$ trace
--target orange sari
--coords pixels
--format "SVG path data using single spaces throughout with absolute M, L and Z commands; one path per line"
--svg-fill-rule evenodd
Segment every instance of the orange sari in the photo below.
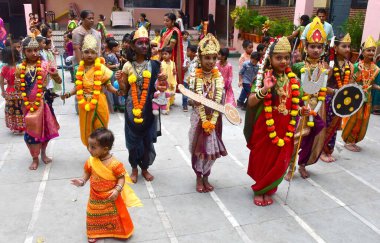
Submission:
M 127 239 L 133 234 L 134 228 L 132 220 L 128 212 L 127 207 L 141 207 L 142 203 L 127 183 L 132 183 L 131 180 L 122 163 L 115 158 L 107 165 L 105 165 L 97 158 L 91 157 L 85 162 L 84 170 L 91 175 L 90 178 L 90 195 L 87 207 L 87 234 L 88 238 L 118 238 Z M 117 183 L 118 178 L 123 176 L 125 176 L 126 183 L 118 197 L 115 201 L 109 200 L 107 199 Z
M 81 138 L 83 144 L 87 147 L 88 145 L 88 138 L 91 133 L 95 130 L 102 127 L 108 127 L 109 118 L 109 114 L 107 100 L 105 95 L 102 90 L 98 101 L 95 110 L 87 111 L 79 105 L 79 118 Z M 94 66 L 84 74 L 83 82 L 83 86 L 84 96 L 92 94 L 93 90 L 94 82 Z M 108 85 L 113 73 L 110 69 L 103 65 L 102 64 L 101 71 L 103 76 L 101 81 L 103 85 Z

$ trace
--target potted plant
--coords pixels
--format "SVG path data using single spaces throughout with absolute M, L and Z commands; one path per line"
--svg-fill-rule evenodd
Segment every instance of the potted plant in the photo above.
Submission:
M 261 32 L 263 24 L 269 19 L 265 16 L 261 15 L 256 15 L 254 19 L 252 23 L 252 24 L 254 27 L 254 29 L 256 36 L 255 42 L 258 43 L 262 42 L 261 41 L 261 36 L 262 32 Z
M 253 33 L 253 27 L 252 23 L 254 19 L 258 14 L 258 12 L 247 8 L 248 7 L 242 6 L 244 7 L 237 7 L 232 11 L 230 15 L 234 23 L 235 28 L 239 29 L 241 33 L 242 38 L 245 39 L 251 39 L 254 37 L 248 33 Z
M 271 36 L 277 37 L 278 36 L 289 36 L 293 31 L 294 27 L 293 22 L 285 18 L 281 18 L 279 19 L 271 20 L 270 23 L 270 29 L 268 30 L 268 34 Z
M 364 21 L 365 18 L 363 13 L 357 13 L 357 14 L 350 18 L 346 20 L 346 22 L 340 27 L 345 33 L 349 33 L 351 37 L 351 62 L 356 62 L 358 58 L 361 44 L 362 35 L 363 31 Z

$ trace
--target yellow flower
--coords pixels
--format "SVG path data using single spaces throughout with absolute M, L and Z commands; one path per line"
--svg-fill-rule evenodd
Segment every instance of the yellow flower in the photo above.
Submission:
M 42 89 L 44 87 L 41 85 L 36 86 L 40 89 Z
M 345 67 L 346 69 L 350 68 L 349 65 L 346 65 Z
M 26 97 L 26 93 L 24 91 L 22 94 L 23 97 Z
M 37 64 L 41 64 L 41 61 L 39 60 L 38 59 Z
M 269 132 L 269 136 L 272 140 L 275 136 L 276 138 L 276 134 L 277 135 L 275 131 L 274 131 L 270 133 Z
M 137 81 L 137 77 L 133 74 L 129 76 L 128 79 L 129 84 L 132 84 L 136 82 Z
M 142 113 L 141 109 L 133 108 L 132 111 L 134 116 L 137 117 L 141 116 Z
M 323 96 L 319 97 L 318 96 L 318 101 L 325 101 L 325 97 Z
M 296 90 L 299 89 L 299 85 L 295 84 L 292 84 L 291 87 L 292 90 Z
M 302 100 L 305 101 L 309 100 L 309 96 L 304 96 L 303 95 Z
M 340 74 L 338 73 L 334 73 L 335 78 L 336 77 L 340 76 Z
M 94 75 L 99 76 L 103 75 L 101 74 L 103 73 L 99 70 L 97 71 L 96 72 L 95 70 Z
M 307 121 L 307 126 L 311 127 L 315 127 L 313 126 L 315 125 L 313 121 L 309 121 L 308 123 Z
M 26 66 L 22 65 L 21 64 L 21 69 L 25 70 L 26 68 Z
M 339 70 L 336 66 L 334 69 L 334 71 L 338 71 Z
M 327 91 L 327 88 L 323 87 L 320 89 L 320 91 L 325 92 Z
M 88 102 L 85 106 L 85 110 L 88 111 L 92 110 L 91 109 L 91 107 L 89 103 Z
M 25 103 L 24 101 L 24 105 L 27 106 L 30 104 L 27 100 Z
M 82 59 L 79 64 L 81 66 L 83 66 L 84 65 L 84 61 Z
M 78 85 L 82 85 L 84 83 L 82 81 L 78 80 L 76 80 L 75 84 Z
M 275 125 L 274 124 L 274 120 L 272 119 L 270 119 L 266 121 L 266 125 L 269 126 Z
M 292 119 L 289 123 L 290 124 L 294 126 L 295 124 L 296 126 L 296 121 Z
M 102 84 L 101 81 L 94 81 L 94 84 L 98 86 L 100 86 Z
M 95 65 L 100 65 L 101 63 L 100 58 L 96 58 L 95 61 Z
M 99 90 L 95 90 L 94 89 L 93 94 L 99 95 L 101 92 Z
M 137 124 L 141 124 L 143 122 L 143 118 L 134 118 L 134 122 Z
M 75 93 L 78 95 L 83 95 L 83 90 L 79 90 Z
M 37 79 L 42 79 L 42 76 L 37 76 Z
M 84 72 L 80 71 L 79 70 L 76 74 L 76 75 L 81 76 L 85 75 L 84 74 Z
M 300 98 L 292 98 L 292 102 L 296 104 L 298 104 L 300 100 L 298 99 Z
M 39 67 L 35 70 L 39 71 L 42 71 L 42 68 Z
M 33 112 L 34 110 L 33 106 L 32 108 L 31 106 L 30 111 Z
M 78 101 L 79 106 L 80 105 L 84 103 L 85 101 L 85 99 L 82 99 Z
M 99 102 L 95 99 L 92 99 L 91 102 L 91 103 L 95 105 Z
M 291 110 L 290 115 L 294 117 L 298 115 L 298 110 Z
M 38 97 L 41 97 L 41 94 L 39 93 L 38 92 L 36 96 Z
M 143 77 L 146 78 L 151 78 L 151 74 L 148 70 L 144 70 L 143 73 Z
M 24 78 L 25 76 L 26 75 L 22 74 L 21 73 L 20 78 Z
M 37 106 L 39 106 L 41 104 L 38 102 L 33 103 Z
M 268 113 L 272 112 L 272 108 L 273 107 L 269 106 L 264 108 L 265 112 L 269 112 Z
M 26 84 L 25 83 L 21 83 L 21 86 L 26 86 Z
M 345 71 L 345 74 L 348 74 L 346 75 L 350 74 L 350 71 Z
M 280 138 L 278 142 L 277 141 L 277 145 L 280 147 L 283 147 L 285 144 L 284 140 Z
M 293 138 L 294 133 L 292 132 L 288 132 L 287 131 L 286 136 L 291 138 L 292 136 Z
M 293 78 L 297 76 L 292 72 L 291 71 L 288 75 L 289 78 Z
M 300 72 L 303 73 L 305 72 L 305 68 L 301 68 Z

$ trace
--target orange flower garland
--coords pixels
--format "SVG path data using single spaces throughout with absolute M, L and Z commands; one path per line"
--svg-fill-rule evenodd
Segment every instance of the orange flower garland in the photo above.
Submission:
M 78 103 L 78 105 L 84 109 L 84 110 L 89 111 L 94 110 L 98 102 L 99 96 L 101 92 L 102 86 L 101 88 L 102 83 L 101 80 L 102 76 L 101 67 L 101 60 L 100 58 L 96 58 L 95 63 L 95 67 L 94 78 L 93 93 L 91 97 L 86 97 L 84 96 L 83 85 L 83 78 L 85 74 L 84 61 L 80 61 L 78 69 L 76 75 L 76 91 Z
M 32 112 L 37 111 L 41 103 L 43 95 L 43 86 L 42 75 L 41 62 L 39 58 L 36 65 L 36 69 L 37 83 L 37 92 L 36 97 L 34 102 L 29 101 L 29 98 L 27 97 L 26 88 L 25 74 L 26 70 L 26 61 L 24 60 L 21 65 L 20 80 L 20 82 L 22 94 L 21 94 L 23 98 L 25 107 L 28 111 Z M 33 79 L 32 82 L 34 81 Z
M 298 80 L 297 82 L 296 76 L 288 66 L 285 71 L 285 72 L 290 80 L 291 90 L 292 88 L 291 94 L 291 98 L 292 102 L 290 114 L 291 118 L 288 125 L 286 135 L 284 138 L 280 138 L 277 134 L 275 130 L 276 129 L 275 124 L 272 113 L 273 109 L 272 104 L 272 94 L 269 92 L 264 98 L 264 108 L 265 116 L 266 120 L 267 130 L 269 134 L 269 138 L 271 139 L 273 144 L 275 144 L 280 147 L 283 147 L 287 143 L 292 143 L 291 139 L 294 135 L 296 122 L 296 118 L 298 115 L 299 104 L 300 100 L 298 97 L 300 96 L 299 85 Z M 284 84 L 287 85 L 289 84 Z
M 349 82 L 351 72 L 350 67 L 349 65 L 345 65 L 344 75 L 343 82 L 342 84 L 340 69 L 337 67 L 334 68 L 334 75 L 336 79 L 338 87 L 338 89 L 339 89 L 344 86 L 348 84 Z
M 128 81 L 131 87 L 131 92 L 133 107 L 132 112 L 134 116 L 134 122 L 137 124 L 141 124 L 143 121 L 142 115 L 142 111 L 146 102 L 147 95 L 150 81 L 151 75 L 150 71 L 144 69 L 143 74 L 143 81 L 142 90 L 140 98 L 140 102 L 138 99 L 138 93 L 136 81 L 137 81 L 137 77 L 133 74 L 132 74 L 128 77 Z
M 371 86 L 373 82 L 374 79 L 376 78 L 377 72 L 375 72 L 375 67 L 374 69 L 375 63 L 373 62 L 370 63 L 370 68 L 366 68 L 363 60 L 360 60 L 358 66 L 359 67 L 361 67 L 360 71 L 358 76 L 354 75 L 354 78 L 355 82 L 362 83 L 362 87 L 365 92 L 368 92 L 368 90 Z

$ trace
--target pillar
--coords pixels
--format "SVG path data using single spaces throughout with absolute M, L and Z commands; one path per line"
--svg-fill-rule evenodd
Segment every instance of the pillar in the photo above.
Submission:
M 379 18 L 378 11 L 379 13 L 380 5 L 380 1 L 378 0 L 369 0 L 368 3 L 366 12 L 365 16 L 364 29 L 363 28 L 362 43 L 366 40 L 369 35 L 372 35 L 375 39 L 376 41 L 380 39 L 380 25 L 378 24 Z
M 215 20 L 216 6 L 216 0 L 209 0 L 208 13 L 213 15 L 214 16 L 214 20 Z M 205 17 L 207 17 L 206 15 Z
M 239 49 L 238 43 L 239 43 L 238 39 L 239 29 L 235 28 L 234 27 L 234 31 L 233 46 L 234 48 Z M 244 0 L 236 0 L 236 7 L 246 6 L 246 1 Z
M 299 19 L 301 16 L 306 14 L 307 15 L 311 17 L 313 12 L 314 2 L 315 1 L 305 0 L 297 0 L 296 3 L 295 7 L 294 20 L 294 25 L 298 26 L 300 23 L 299 24 Z

